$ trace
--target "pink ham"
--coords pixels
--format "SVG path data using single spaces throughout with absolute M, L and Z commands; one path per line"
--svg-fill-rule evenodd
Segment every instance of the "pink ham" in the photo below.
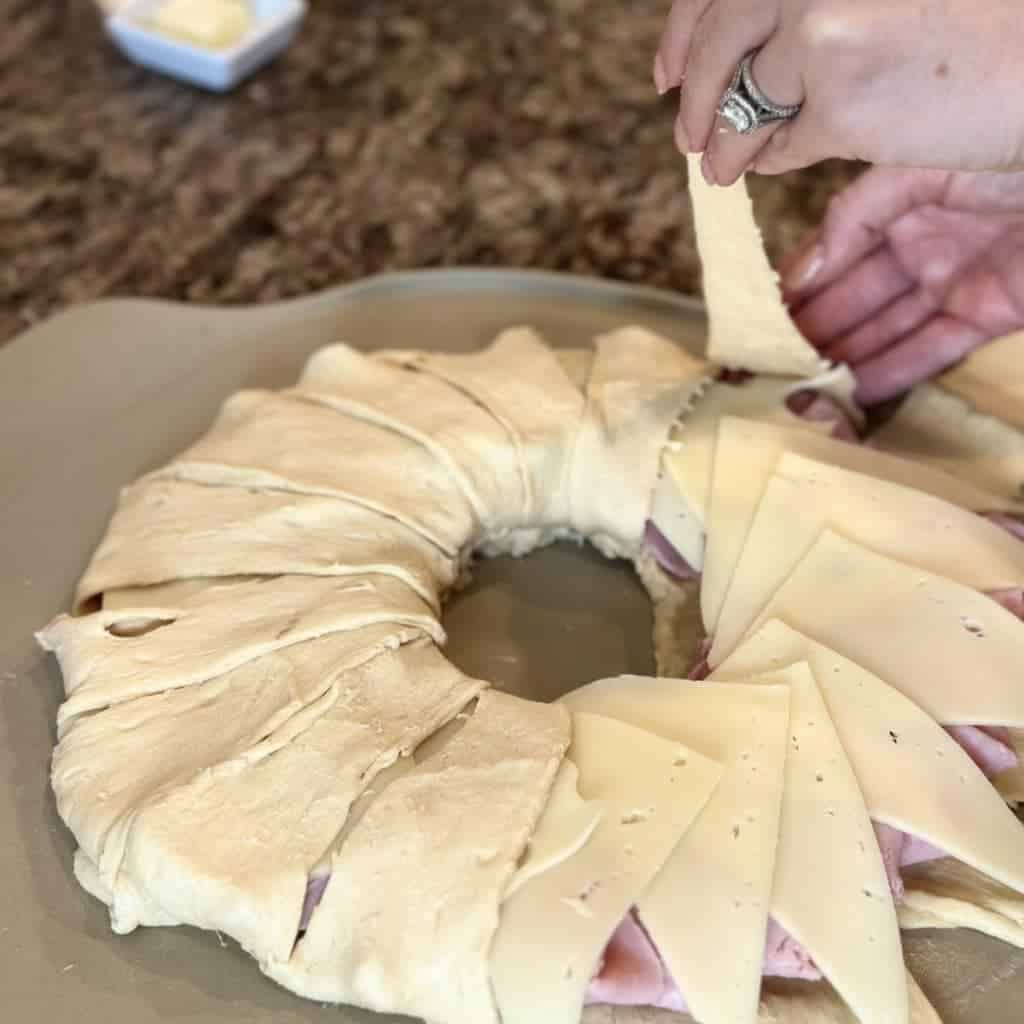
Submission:
M 694 664 L 687 676 L 688 679 L 694 681 L 704 681 L 709 675 L 711 670 L 708 660 L 712 645 L 712 638 L 704 638 L 701 642 L 696 655 Z
M 330 878 L 330 874 L 319 876 L 313 876 L 308 879 L 298 930 L 299 936 L 303 934 L 307 928 L 314 912 L 322 898 Z
M 1015 587 L 994 591 L 989 591 L 987 595 L 1001 605 L 1018 618 L 1024 620 L 1024 588 Z
M 1018 766 L 1018 757 L 1012 745 L 1008 731 L 998 727 L 982 727 L 970 725 L 949 726 L 947 730 L 964 750 L 968 753 L 988 778 Z
M 622 922 L 610 940 L 598 970 L 587 989 L 585 1002 L 630 1006 L 650 1006 L 682 1013 L 687 1012 L 686 1001 L 647 934 L 631 912 Z M 769 919 L 766 938 L 763 975 L 802 980 L 818 980 L 823 976 L 804 949 L 774 919 Z
M 695 579 L 699 575 L 679 553 L 672 544 L 651 520 L 645 522 L 644 543 L 651 552 L 660 567 L 668 574 L 679 579 Z
M 838 403 L 831 397 L 812 390 L 801 390 L 790 395 L 786 402 L 789 411 L 803 419 L 812 422 L 821 422 L 831 424 L 831 434 L 835 438 L 853 443 L 859 443 L 859 436 L 850 418 Z
M 631 911 L 614 932 L 605 949 L 601 963 L 586 992 L 585 1002 L 629 1006 L 651 1006 L 685 1012 L 686 1007 L 678 988 L 672 979 L 657 950 Z
M 1024 519 L 1018 517 L 1004 512 L 983 512 L 982 516 L 1013 535 L 1019 539 L 1024 540 Z

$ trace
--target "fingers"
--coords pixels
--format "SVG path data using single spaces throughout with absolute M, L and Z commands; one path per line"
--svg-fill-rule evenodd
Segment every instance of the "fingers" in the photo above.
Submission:
M 713 132 L 709 139 L 705 153 L 712 168 L 715 183 L 722 186 L 732 185 L 759 158 L 759 154 L 769 147 L 775 134 L 787 127 L 786 123 L 777 122 L 744 136 L 727 129 Z M 803 99 L 803 89 L 788 39 L 782 35 L 776 34 L 771 36 L 753 60 L 751 70 L 758 89 L 775 103 L 786 106 L 801 103 Z
M 914 280 L 900 265 L 890 249 L 881 248 L 852 268 L 841 280 L 819 292 L 793 312 L 793 317 L 802 333 L 817 346 L 826 346 L 878 314 L 894 301 L 909 292 L 914 286 Z
M 686 63 L 687 84 L 681 93 L 680 111 L 692 152 L 706 151 L 713 130 L 718 103 L 731 81 L 737 67 L 745 56 L 768 40 L 776 26 L 777 8 L 775 3 L 762 0 L 715 0 L 701 15 L 693 32 Z M 784 95 L 773 96 L 769 89 L 779 89 L 779 82 L 757 80 L 760 88 L 779 103 L 788 103 L 793 91 L 788 85 Z
M 802 254 L 804 263 L 789 264 L 782 285 L 791 298 L 798 299 L 823 289 L 847 273 L 882 243 L 886 228 L 901 216 L 919 206 L 941 201 L 952 177 L 947 172 L 875 168 L 866 172 L 831 201 L 815 249 Z M 773 137 L 769 151 L 783 132 L 791 131 L 804 116 L 803 110 L 797 120 L 781 127 Z M 760 170 L 763 154 L 755 166 Z M 806 273 L 813 264 L 814 273 Z
M 920 329 L 857 367 L 855 373 L 857 380 L 856 398 L 862 405 L 873 405 L 900 395 L 915 385 L 947 369 L 991 337 L 972 324 L 944 315 L 933 318 Z
M 893 301 L 889 306 L 850 332 L 827 345 L 823 352 L 831 361 L 856 365 L 874 356 L 898 340 L 912 333 L 936 313 L 937 305 L 934 295 L 923 289 L 916 289 Z
M 663 94 L 678 86 L 686 73 L 687 57 L 693 32 L 699 18 L 712 0 L 674 0 L 662 32 L 654 65 L 654 83 L 659 94 Z

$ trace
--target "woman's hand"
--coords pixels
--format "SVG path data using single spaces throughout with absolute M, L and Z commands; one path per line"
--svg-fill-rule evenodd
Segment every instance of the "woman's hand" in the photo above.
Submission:
M 955 363 L 984 342 L 1024 327 L 1024 173 L 957 173 L 874 168 L 833 199 L 820 228 L 798 248 L 782 268 L 783 285 L 795 320 L 802 332 L 830 358 L 850 363 L 857 375 L 859 400 L 868 405 L 891 398 Z
M 1019 0 L 674 0 L 655 62 L 654 78 L 660 93 L 682 84 L 676 139 L 683 152 L 705 152 L 705 173 L 711 183 L 730 184 L 746 169 L 775 174 L 834 157 L 864 160 L 874 164 L 972 170 L 1024 167 L 1024 90 L 1020 86 L 1024 27 Z M 804 104 L 796 119 L 743 136 L 716 130 L 716 107 L 744 55 L 759 48 L 752 70 L 759 89 L 777 104 Z

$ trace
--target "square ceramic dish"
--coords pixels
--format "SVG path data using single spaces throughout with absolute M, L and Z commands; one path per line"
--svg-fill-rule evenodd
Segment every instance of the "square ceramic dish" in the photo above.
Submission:
M 213 91 L 228 91 L 259 68 L 280 54 L 290 43 L 307 11 L 306 0 L 248 0 L 253 22 L 245 36 L 234 46 L 221 50 L 208 49 L 164 36 L 149 25 L 150 18 L 163 0 L 134 0 L 106 20 L 107 30 L 119 51 L 138 64 Z
M 0 906 L 0 1019 L 5 1024 L 168 1024 L 401 1024 L 406 1020 L 302 1001 L 265 979 L 248 956 L 216 935 L 187 928 L 143 929 L 122 938 L 111 933 L 106 908 L 79 888 L 72 874 L 73 839 L 58 817 L 47 777 L 62 683 L 55 661 L 37 648 L 32 633 L 68 606 L 74 585 L 105 529 L 120 487 L 167 460 L 205 432 L 225 397 L 240 388 L 291 386 L 311 351 L 340 339 L 366 349 L 411 346 L 459 352 L 481 347 L 510 324 L 532 324 L 556 345 L 585 346 L 594 335 L 632 322 L 660 332 L 696 351 L 703 346 L 705 325 L 698 305 L 667 293 L 554 274 L 495 271 L 440 271 L 388 276 L 302 300 L 259 308 L 215 309 L 148 301 L 112 301 L 80 307 L 36 327 L 0 350 Z M 630 572 L 582 548 L 556 546 L 523 559 L 481 563 L 472 586 L 445 609 L 449 655 L 463 670 L 527 698 L 549 700 L 591 679 L 627 672 L 652 673 L 651 618 L 647 597 Z M 908 962 L 947 1024 L 1020 1024 L 1024 1002 L 1024 952 L 971 931 L 910 933 L 904 938 Z

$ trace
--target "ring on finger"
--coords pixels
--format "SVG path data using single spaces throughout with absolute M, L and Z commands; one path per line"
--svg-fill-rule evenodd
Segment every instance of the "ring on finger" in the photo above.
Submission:
M 718 104 L 718 113 L 739 135 L 748 135 L 769 124 L 791 120 L 799 114 L 802 104 L 783 105 L 771 100 L 757 85 L 751 68 L 759 50 L 755 49 L 747 54 L 736 69 L 731 82 Z

